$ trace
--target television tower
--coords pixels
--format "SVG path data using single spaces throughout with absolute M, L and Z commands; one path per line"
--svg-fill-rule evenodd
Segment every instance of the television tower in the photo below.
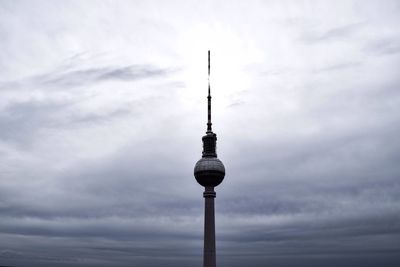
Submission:
M 204 235 L 203 267 L 216 267 L 215 224 L 214 199 L 216 195 L 214 188 L 220 184 L 223 180 L 225 175 L 225 168 L 222 162 L 217 158 L 216 149 L 216 142 L 217 138 L 215 133 L 212 132 L 211 113 L 210 70 L 210 51 L 208 51 L 208 115 L 207 128 L 206 135 L 202 137 L 203 147 L 202 158 L 195 164 L 194 171 L 194 175 L 198 183 L 206 188 L 203 194 L 205 201 Z

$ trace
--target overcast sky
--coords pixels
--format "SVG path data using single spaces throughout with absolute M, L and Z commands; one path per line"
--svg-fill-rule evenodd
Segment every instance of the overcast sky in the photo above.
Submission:
M 211 77 L 213 101 L 213 129 L 218 135 L 218 155 L 227 168 L 225 180 L 216 190 L 217 263 L 219 267 L 385 266 L 400 267 L 400 1 L 34 1 L 16 1 L 0 0 L 0 265 L 23 267 L 50 266 L 134 266 L 173 267 L 202 266 L 203 226 L 203 189 L 193 178 L 193 166 L 201 156 L 201 138 L 206 129 L 207 50 L 211 49 Z

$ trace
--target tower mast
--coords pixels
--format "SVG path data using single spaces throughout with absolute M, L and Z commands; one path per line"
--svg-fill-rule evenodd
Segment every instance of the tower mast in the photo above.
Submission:
M 211 114 L 211 96 L 210 79 L 210 50 L 208 50 L 208 95 L 207 100 L 208 98 L 208 117 L 207 128 L 207 132 L 212 132 Z

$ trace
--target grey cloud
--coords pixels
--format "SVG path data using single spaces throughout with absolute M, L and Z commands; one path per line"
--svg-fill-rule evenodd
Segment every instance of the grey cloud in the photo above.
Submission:
M 399 54 L 400 50 L 400 43 L 398 39 L 399 38 L 385 38 L 383 39 L 377 40 L 373 40 L 369 42 L 365 45 L 364 50 L 370 53 L 377 55 L 389 55 L 387 56 Z
M 58 263 L 62 262 L 69 263 L 76 263 L 79 261 L 76 259 L 57 257 L 52 257 L 45 254 L 42 255 L 30 253 L 24 253 L 19 251 L 11 250 L 6 250 L 8 249 L 0 251 L 0 259 L 5 260 L 19 260 L 34 261 L 38 261 L 53 262 Z
M 0 89 L 14 90 L 20 88 L 33 85 L 38 86 L 43 86 L 52 88 L 56 87 L 70 87 L 83 86 L 106 81 L 125 81 L 125 82 L 165 76 L 173 73 L 177 71 L 176 69 L 159 68 L 147 65 L 128 65 L 130 66 L 112 67 L 113 66 L 105 67 L 96 67 L 83 69 L 73 70 L 61 68 L 57 70 L 16 81 L 8 81 L 0 83 Z
M 53 103 L 35 103 L 29 102 L 27 103 L 20 103 L 12 105 L 3 110 L 0 116 L 0 126 L 2 130 L 0 134 L 1 139 L 8 142 L 15 141 L 21 142 L 25 144 L 30 143 L 38 126 L 44 126 L 42 125 L 50 126 L 59 123 L 51 118 L 58 111 L 62 110 L 67 104 Z
M 361 65 L 363 63 L 359 62 L 345 62 L 343 63 L 335 64 L 324 67 L 321 68 L 316 70 L 316 72 L 322 72 L 337 71 L 349 69 L 355 68 Z
M 361 22 L 357 23 L 353 23 L 338 27 L 335 27 L 324 31 L 318 30 L 309 30 L 303 33 L 303 34 L 300 39 L 305 42 L 308 43 L 313 43 L 333 41 L 345 39 L 352 37 L 356 32 L 356 31 L 365 26 L 365 22 Z
M 105 123 L 115 118 L 126 116 L 128 114 L 133 115 L 131 110 L 126 107 L 122 107 L 106 114 L 72 114 L 68 115 L 65 111 L 72 108 L 75 102 L 68 100 L 62 102 L 42 101 L 33 101 L 14 103 L 5 108 L 0 115 L 0 126 L 2 129 L 0 136 L 1 140 L 22 147 L 29 147 L 38 138 L 46 138 L 46 131 L 50 129 L 61 129 L 67 127 L 74 127 L 82 125 Z
M 39 76 L 40 77 L 35 78 L 41 80 L 43 84 L 59 86 L 81 86 L 97 82 L 101 82 L 110 80 L 129 81 L 134 81 L 140 79 L 151 78 L 168 74 L 174 71 L 173 70 L 156 68 L 149 66 L 144 66 L 130 65 L 132 66 L 118 67 L 113 67 L 95 68 L 80 70 L 73 71 L 69 71 L 65 73 L 51 73 Z
M 214 2 L 210 5 L 161 5 L 148 4 L 71 2 L 68 6 L 34 4 L 34 11 L 43 15 L 40 26 L 52 25 L 52 36 L 48 40 L 23 21 L 31 12 L 29 3 L 9 5 L 0 20 L 9 36 L 0 46 L 5 46 L 3 58 L 13 59 L 9 67 L 0 69 L 0 77 L 15 77 L 1 81 L 0 150 L 0 264 L 14 266 L 162 266 L 166 267 L 201 266 L 203 225 L 203 190 L 193 179 L 193 164 L 201 155 L 201 137 L 204 133 L 206 104 L 196 88 L 185 86 L 207 72 L 197 71 L 197 50 L 205 43 L 207 32 L 232 35 L 232 55 L 224 55 L 212 64 L 225 64 L 224 56 L 233 56 L 232 65 L 243 65 L 249 82 L 236 96 L 227 86 L 213 95 L 214 129 L 218 135 L 218 152 L 226 167 L 227 177 L 217 191 L 216 214 L 218 266 L 250 266 L 312 267 L 327 266 L 398 267 L 400 251 L 399 140 L 399 81 L 393 70 L 398 69 L 397 36 L 385 36 L 370 18 L 371 14 L 378 17 L 382 28 L 399 19 L 390 12 L 377 12 L 371 2 L 347 2 L 318 6 L 295 3 L 246 5 L 246 13 L 236 2 L 224 6 L 223 12 L 207 12 L 218 9 Z M 31 31 L 29 51 L 21 54 L 14 52 L 25 46 L 20 40 L 25 31 Z M 62 28 L 49 10 L 63 18 Z M 97 44 L 111 49 L 100 59 L 96 56 L 105 49 Z M 168 66 L 189 66 L 181 71 Z M 249 58 L 254 50 L 257 56 L 253 63 Z M 43 64 L 38 66 L 36 58 L 43 58 Z M 140 20 L 149 25 L 141 30 Z M 222 66 L 220 70 L 229 72 L 229 66 Z M 242 77 L 229 77 L 234 83 Z M 342 53 L 349 44 L 353 49 Z M 157 62 L 152 66 L 141 62 Z M 31 73 L 25 70 L 35 65 Z
M 0 133 L 0 139 L 6 142 L 22 147 L 28 147 L 39 138 L 46 138 L 46 132 L 49 130 L 64 130 L 68 129 L 100 125 L 105 125 L 116 119 L 127 118 L 137 118 L 142 116 L 139 112 L 144 103 L 148 106 L 158 102 L 163 101 L 163 97 L 150 95 L 142 99 L 127 100 L 114 107 L 110 110 L 86 111 L 79 111 L 79 101 L 91 101 L 87 97 L 83 97 L 77 92 L 72 100 L 68 98 L 54 99 L 30 99 L 19 102 L 10 101 L 2 110 L 0 117 L 0 126 L 2 130 Z M 171 88 L 182 86 L 181 84 L 171 84 Z M 42 89 L 38 83 L 33 87 Z M 43 92 L 47 95 L 51 95 L 51 93 Z M 29 89 L 23 88 L 29 92 Z
M 326 64 L 323 66 L 315 68 L 308 70 L 292 68 L 293 69 L 285 68 L 275 68 L 268 70 L 262 71 L 258 71 L 260 76 L 269 77 L 284 76 L 304 74 L 310 75 L 317 74 L 322 74 L 330 72 L 339 72 L 352 71 L 356 71 L 363 66 L 363 62 L 359 61 L 343 61 L 345 62 L 340 62 L 332 64 Z

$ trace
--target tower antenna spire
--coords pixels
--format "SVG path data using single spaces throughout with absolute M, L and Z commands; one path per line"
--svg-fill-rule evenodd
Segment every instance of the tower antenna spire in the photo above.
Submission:
M 211 114 L 211 97 L 210 80 L 210 50 L 208 50 L 208 98 L 208 117 L 207 128 L 207 132 L 212 132 Z

